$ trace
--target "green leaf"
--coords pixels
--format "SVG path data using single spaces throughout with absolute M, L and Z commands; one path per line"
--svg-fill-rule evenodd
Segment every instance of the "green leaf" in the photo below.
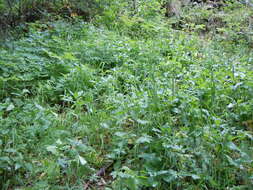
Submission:
M 15 166 L 15 170 L 17 170 L 22 167 L 21 166 L 19 163 L 16 163 Z
M 190 177 L 194 180 L 200 179 L 200 176 L 196 175 L 197 174 L 186 173 L 182 173 L 182 176 L 186 176 Z
M 123 132 L 116 132 L 115 135 L 119 137 L 123 137 L 127 135 L 127 133 Z
M 149 143 L 152 142 L 152 137 L 151 137 L 147 135 L 146 135 L 144 136 L 143 136 L 137 139 L 136 143 L 141 144 L 145 143 Z
M 144 125 L 149 123 L 149 121 L 139 119 L 135 120 L 140 124 Z
M 79 155 L 78 157 L 81 165 L 86 165 L 87 163 L 87 162 L 84 158 Z
M 5 149 L 5 152 L 12 153 L 16 153 L 18 151 L 16 149 L 10 148 L 9 149 Z
M 57 153 L 58 155 L 57 147 L 52 145 L 46 147 L 47 151 L 51 152 L 51 153 L 56 155 Z
M 240 164 L 237 164 L 232 158 L 227 155 L 225 155 L 229 162 L 232 166 L 236 166 L 236 167 L 240 168 Z
M 163 177 L 163 180 L 169 183 L 170 183 L 175 180 L 179 177 L 178 172 L 174 170 L 168 170 L 168 175 Z
M 227 144 L 228 148 L 232 149 L 230 150 L 235 150 L 240 152 L 240 149 L 232 142 L 228 142 Z
M 14 104 L 11 103 L 6 109 L 6 111 L 10 111 L 14 109 L 15 108 Z

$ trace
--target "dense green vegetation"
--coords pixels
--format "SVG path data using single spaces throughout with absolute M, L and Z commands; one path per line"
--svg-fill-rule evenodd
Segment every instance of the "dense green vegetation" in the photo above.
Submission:
M 48 16 L 32 22 L 19 21 L 25 29 L 19 38 L 6 38 L 0 45 L 0 189 L 39 190 L 78 189 L 132 190 L 147 189 L 168 190 L 253 190 L 253 149 L 252 145 L 253 117 L 253 62 L 251 17 L 253 10 L 250 5 L 235 1 L 218 7 L 212 7 L 207 3 L 194 5 L 176 6 L 178 10 L 173 9 L 170 18 L 164 17 L 166 11 L 161 8 L 164 3 L 155 0 L 130 2 L 131 1 L 92 1 L 85 9 L 90 11 L 91 20 L 73 8 L 71 19 L 60 13 L 65 4 L 73 1 L 37 1 L 56 8 L 48 12 Z M 10 31 L 20 33 L 20 24 L 16 29 Z M 6 5 L 0 0 L 0 9 Z M 52 3 L 58 3 L 58 7 L 54 7 Z

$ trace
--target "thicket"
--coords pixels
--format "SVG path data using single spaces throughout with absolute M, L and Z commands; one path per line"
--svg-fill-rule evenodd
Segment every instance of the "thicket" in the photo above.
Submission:
M 253 61 L 251 26 L 252 8 L 247 4 L 235 1 L 220 7 L 210 7 L 209 3 L 183 5 L 170 18 L 166 17 L 166 8 L 160 9 L 165 2 L 152 0 L 148 1 L 118 1 L 92 1 L 87 10 L 93 21 L 88 22 L 71 6 L 65 4 L 73 1 L 36 1 L 46 3 L 59 10 L 53 3 L 64 3 L 59 5 L 71 10 L 70 19 L 56 11 L 49 12 L 49 18 L 26 23 L 27 30 L 23 38 L 6 40 L 1 44 L 0 55 L 0 188 L 4 190 L 10 189 L 29 190 L 54 189 L 101 189 L 136 190 L 140 189 L 235 190 L 251 190 L 253 186 L 253 151 L 252 147 L 253 115 Z M 93 15 L 93 9 L 98 12 Z

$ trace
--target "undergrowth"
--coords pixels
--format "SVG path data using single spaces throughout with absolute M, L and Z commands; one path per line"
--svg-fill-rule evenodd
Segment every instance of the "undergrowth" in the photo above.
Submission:
M 253 83 L 252 52 L 247 43 L 237 43 L 227 40 L 200 38 L 198 33 L 173 30 L 161 19 L 144 21 L 136 17 L 123 16 L 109 27 L 105 25 L 88 23 L 77 20 L 70 23 L 63 20 L 45 23 L 37 22 L 30 24 L 28 36 L 14 41 L 7 41 L 1 45 L 0 56 L 0 184 L 1 189 L 37 190 L 42 189 L 128 189 L 132 190 L 143 189 L 181 189 L 194 190 L 201 189 L 226 190 L 253 189 L 253 165 L 252 135 L 253 127 Z M 102 22 L 101 17 L 96 20 Z

